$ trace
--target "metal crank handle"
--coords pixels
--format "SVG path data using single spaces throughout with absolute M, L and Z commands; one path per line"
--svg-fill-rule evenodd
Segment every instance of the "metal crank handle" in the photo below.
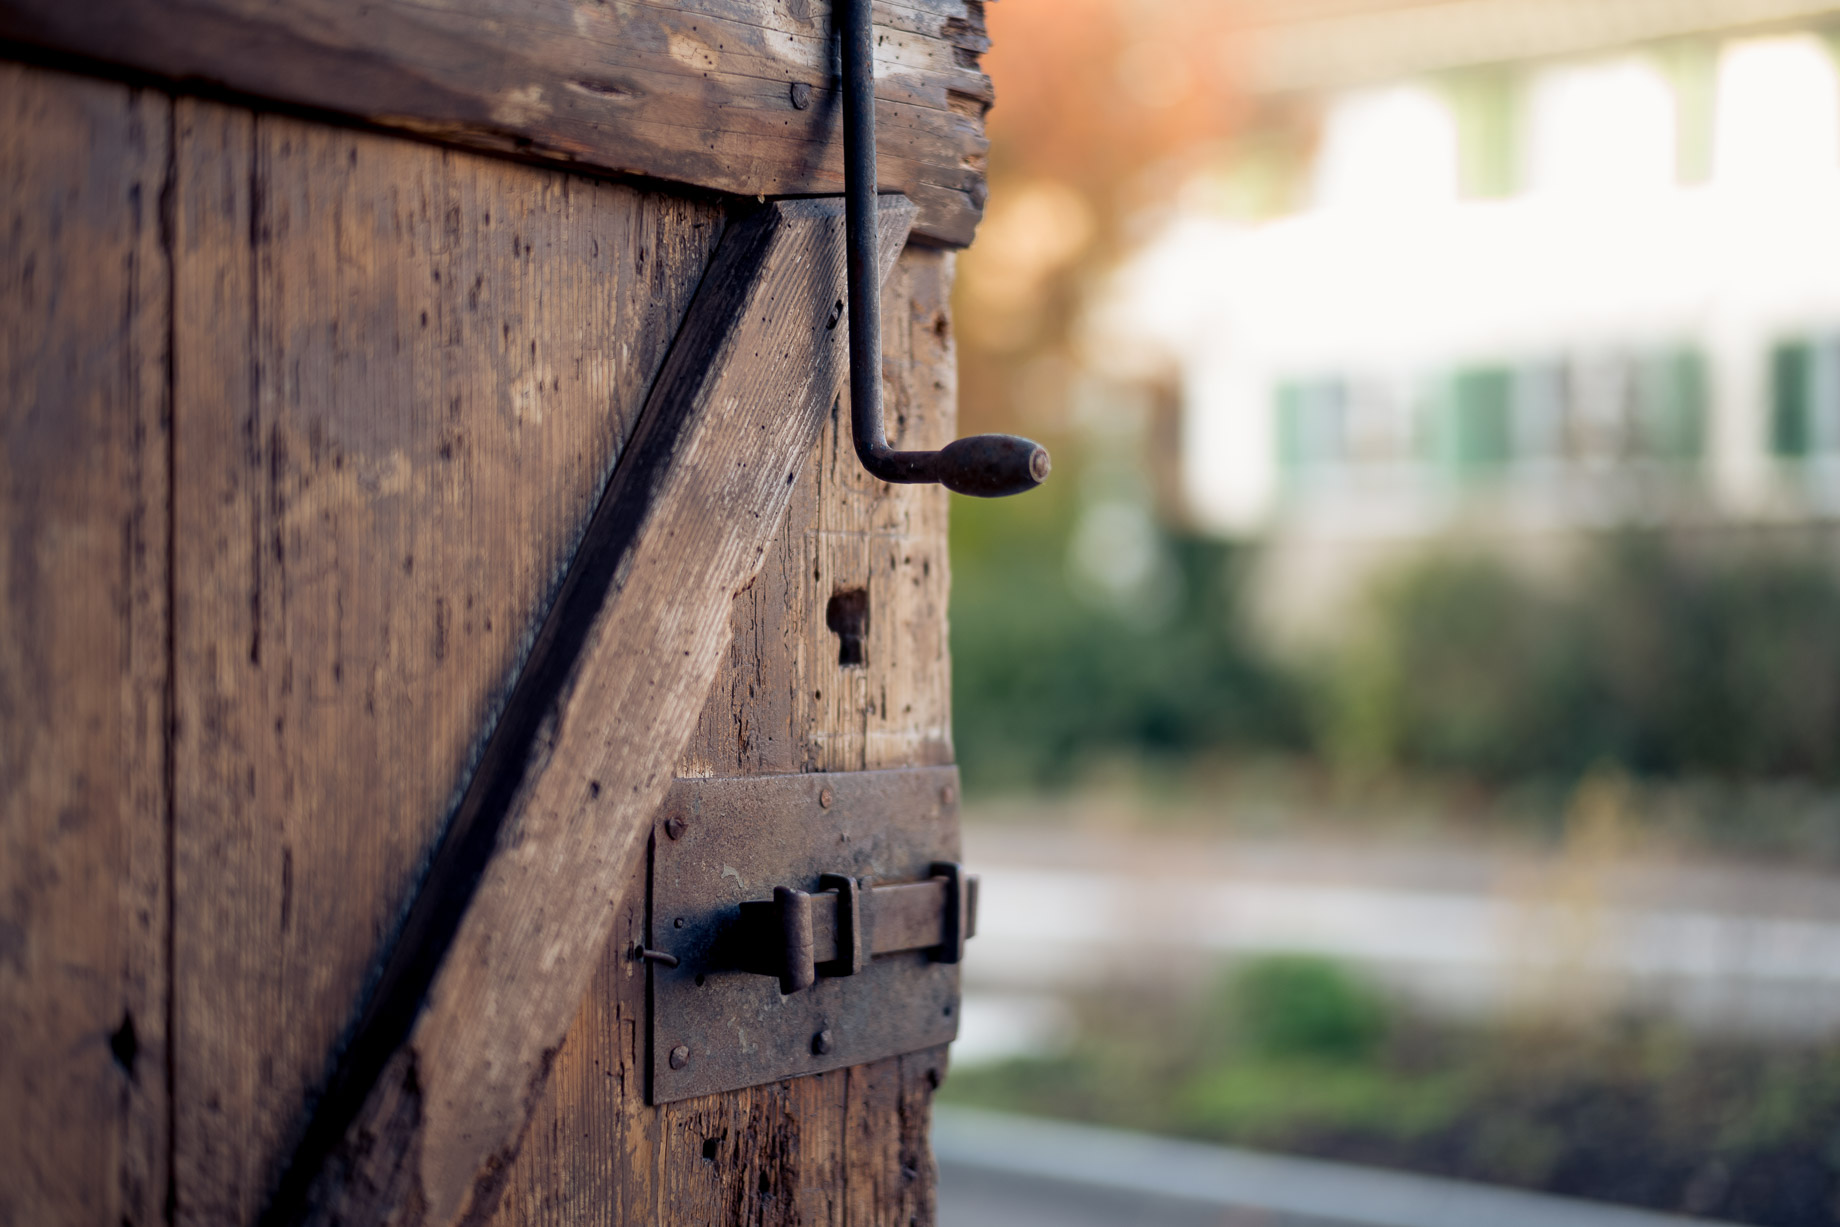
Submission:
M 898 451 L 889 446 L 884 431 L 881 399 L 880 288 L 878 275 L 877 179 L 874 98 L 873 35 L 869 0 L 834 0 L 842 44 L 851 413 L 854 444 L 861 463 L 875 478 L 894 483 L 938 483 L 960 494 L 997 498 L 1033 489 L 1044 481 L 1052 468 L 1048 451 L 1035 442 L 1012 435 L 990 434 L 962 438 L 937 451 Z

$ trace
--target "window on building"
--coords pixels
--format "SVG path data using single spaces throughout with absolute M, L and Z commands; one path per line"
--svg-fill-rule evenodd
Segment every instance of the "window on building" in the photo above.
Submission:
M 1480 365 L 1460 368 L 1435 383 L 1430 397 L 1428 428 L 1425 435 L 1434 468 L 1445 478 L 1461 485 L 1475 485 L 1502 475 L 1513 456 L 1515 377 L 1513 369 L 1506 365 Z
M 1725 47 L 1719 58 L 1714 146 L 1715 173 L 1720 180 L 1771 182 L 1829 171 L 1840 165 L 1840 77 L 1831 54 L 1820 38 L 1811 34 L 1737 41 Z
M 1770 368 L 1770 444 L 1773 455 L 1789 460 L 1840 453 L 1840 337 L 1830 337 L 1790 340 L 1777 344 L 1772 350 Z
M 1414 84 L 1353 92 L 1334 99 L 1325 117 L 1314 180 L 1313 202 L 1322 207 L 1355 207 L 1420 206 L 1450 201 L 1457 196 L 1458 160 L 1457 128 L 1450 108 L 1437 92 Z
M 1631 434 L 1634 452 L 1640 457 L 1678 464 L 1695 463 L 1704 456 L 1707 413 L 1707 381 L 1704 355 L 1695 348 L 1678 347 L 1649 352 L 1638 358 L 1634 366 Z
M 1336 377 L 1283 380 L 1276 389 L 1277 434 L 1280 468 L 1286 486 L 1294 490 L 1319 484 L 1325 471 L 1340 465 L 1346 459 L 1348 394 L 1346 381 Z
M 1667 188 L 1676 178 L 1676 106 L 1674 93 L 1661 69 L 1649 58 L 1631 56 L 1587 63 L 1557 65 L 1538 71 L 1528 82 L 1525 105 L 1524 178 L 1529 190 L 1574 194 Z
M 1517 366 L 1513 375 L 1511 418 L 1513 433 L 1511 448 L 1515 460 L 1548 465 L 1564 460 L 1567 448 L 1567 415 L 1570 389 L 1565 364 L 1561 359 L 1530 361 Z

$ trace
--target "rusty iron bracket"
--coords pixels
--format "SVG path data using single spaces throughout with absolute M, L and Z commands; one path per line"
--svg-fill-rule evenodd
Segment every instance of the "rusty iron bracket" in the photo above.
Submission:
M 661 1103 L 852 1065 L 950 1042 L 957 1035 L 958 964 L 975 926 L 977 880 L 958 864 L 957 769 L 941 767 L 855 773 L 678 780 L 659 813 L 653 840 L 648 940 L 629 953 L 650 968 L 650 1103 Z

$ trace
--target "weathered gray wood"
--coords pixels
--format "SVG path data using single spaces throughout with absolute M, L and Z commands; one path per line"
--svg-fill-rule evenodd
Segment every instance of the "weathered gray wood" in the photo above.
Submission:
M 172 200 L 176 275 L 176 571 L 176 1219 L 183 1224 L 253 1223 L 298 1139 L 306 1111 L 506 692 L 667 351 L 722 226 L 722 212 L 703 204 L 395 139 L 181 98 Z
M 682 0 L 668 5 L 638 0 L 583 5 L 569 0 L 461 0 L 435 5 L 405 0 L 192 0 L 177 6 L 158 0 L 0 0 L 0 37 L 287 103 L 326 109 L 452 142 L 747 195 L 836 194 L 842 190 L 840 117 L 835 106 L 828 0 Z M 982 0 L 886 0 L 876 5 L 879 166 L 885 188 L 906 193 L 919 207 L 916 231 L 941 243 L 968 244 L 983 209 L 986 141 L 982 129 L 992 90 L 977 61 L 986 46 Z
M 0 1224 L 156 1223 L 167 1191 L 168 690 L 168 264 L 159 233 L 171 120 L 164 95 L 11 66 L 0 66 L 0 1062 Z
M 302 1217 L 311 1222 L 445 1224 L 490 1215 L 603 946 L 618 898 L 727 646 L 732 595 L 754 577 L 779 525 L 798 472 L 836 398 L 843 357 L 841 204 L 833 199 L 771 204 L 730 230 L 708 273 L 470 786 L 422 888 L 389 967 L 302 1151 L 298 1174 L 318 1169 Z M 897 196 L 883 203 L 884 268 L 892 265 L 912 222 L 912 206 Z M 366 1065 L 401 1025 L 408 1039 L 373 1071 Z M 344 1127 L 327 1163 L 314 1153 L 330 1122 Z M 356 1089 L 366 1096 L 348 1126 L 338 1118 Z M 294 1218 L 290 1181 L 275 1204 L 278 1217 Z
M 513 1166 L 494 1222 L 503 1227 L 653 1227 L 657 1224 L 931 1224 L 934 1220 L 934 1170 L 928 1147 L 931 1095 L 945 1069 L 945 1052 L 929 1051 L 846 1070 L 653 1108 L 644 1103 L 646 974 L 627 952 L 646 937 L 645 860 L 639 857 L 618 899 L 613 928 Z M 732 603 L 730 647 L 676 774 L 753 774 L 949 763 L 950 666 L 946 643 L 948 495 L 937 486 L 891 486 L 872 479 L 857 462 L 849 442 L 847 398 L 805 460 L 783 525 L 756 579 Z M 901 446 L 932 449 L 954 438 L 956 375 L 949 305 L 954 258 L 950 253 L 910 246 L 885 284 L 882 311 L 887 403 Z M 838 590 L 866 591 L 870 613 L 863 663 L 842 665 L 838 637 L 826 624 L 826 605 Z

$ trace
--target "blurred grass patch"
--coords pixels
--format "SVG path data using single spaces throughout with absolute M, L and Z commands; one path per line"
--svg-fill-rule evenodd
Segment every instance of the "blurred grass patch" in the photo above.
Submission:
M 1245 624 L 1243 593 L 1248 555 L 1243 548 L 1198 539 L 1166 540 L 1153 616 L 1134 617 L 1127 607 L 1080 590 L 1068 567 L 1073 479 L 998 504 L 965 498 L 954 502 L 952 528 L 953 597 L 951 610 L 955 740 L 966 785 L 989 792 L 1063 788 L 1079 783 L 1095 763 L 1117 755 L 1155 762 L 1184 762 L 1229 745 L 1242 752 L 1261 747 L 1303 748 L 1307 743 L 1302 696 L 1291 678 L 1256 646 Z
M 940 1091 L 943 1100 L 1347 1161 L 1388 1166 L 1778 1227 L 1826 1227 L 1840 1205 L 1840 1047 L 1831 1044 L 1746 1042 L 1695 1036 L 1659 1022 L 1626 1018 L 1569 1027 L 1515 1020 L 1463 1025 L 1433 1022 L 1400 1007 L 1344 966 L 1310 956 L 1280 955 L 1247 960 L 1227 973 L 1213 991 L 1186 1002 L 1120 991 L 1084 1003 L 1078 1042 L 1061 1055 L 954 1070 Z
M 1465 1105 L 1468 1082 L 1460 1073 L 1412 1076 L 1370 1065 L 1280 1059 L 1207 1069 L 1181 1086 L 1170 1106 L 1170 1121 L 1176 1132 L 1201 1137 L 1227 1139 L 1243 1145 L 1285 1148 L 1332 1123 L 1334 1127 L 1408 1141 L 1452 1124 Z
M 1371 1058 L 1385 1039 L 1389 1018 L 1385 1000 L 1349 970 L 1334 961 L 1306 955 L 1275 955 L 1248 961 L 1230 975 L 1224 995 L 1224 1013 L 1246 1049 L 1262 1057 L 1312 1059 L 1322 1061 L 1358 1061 Z

